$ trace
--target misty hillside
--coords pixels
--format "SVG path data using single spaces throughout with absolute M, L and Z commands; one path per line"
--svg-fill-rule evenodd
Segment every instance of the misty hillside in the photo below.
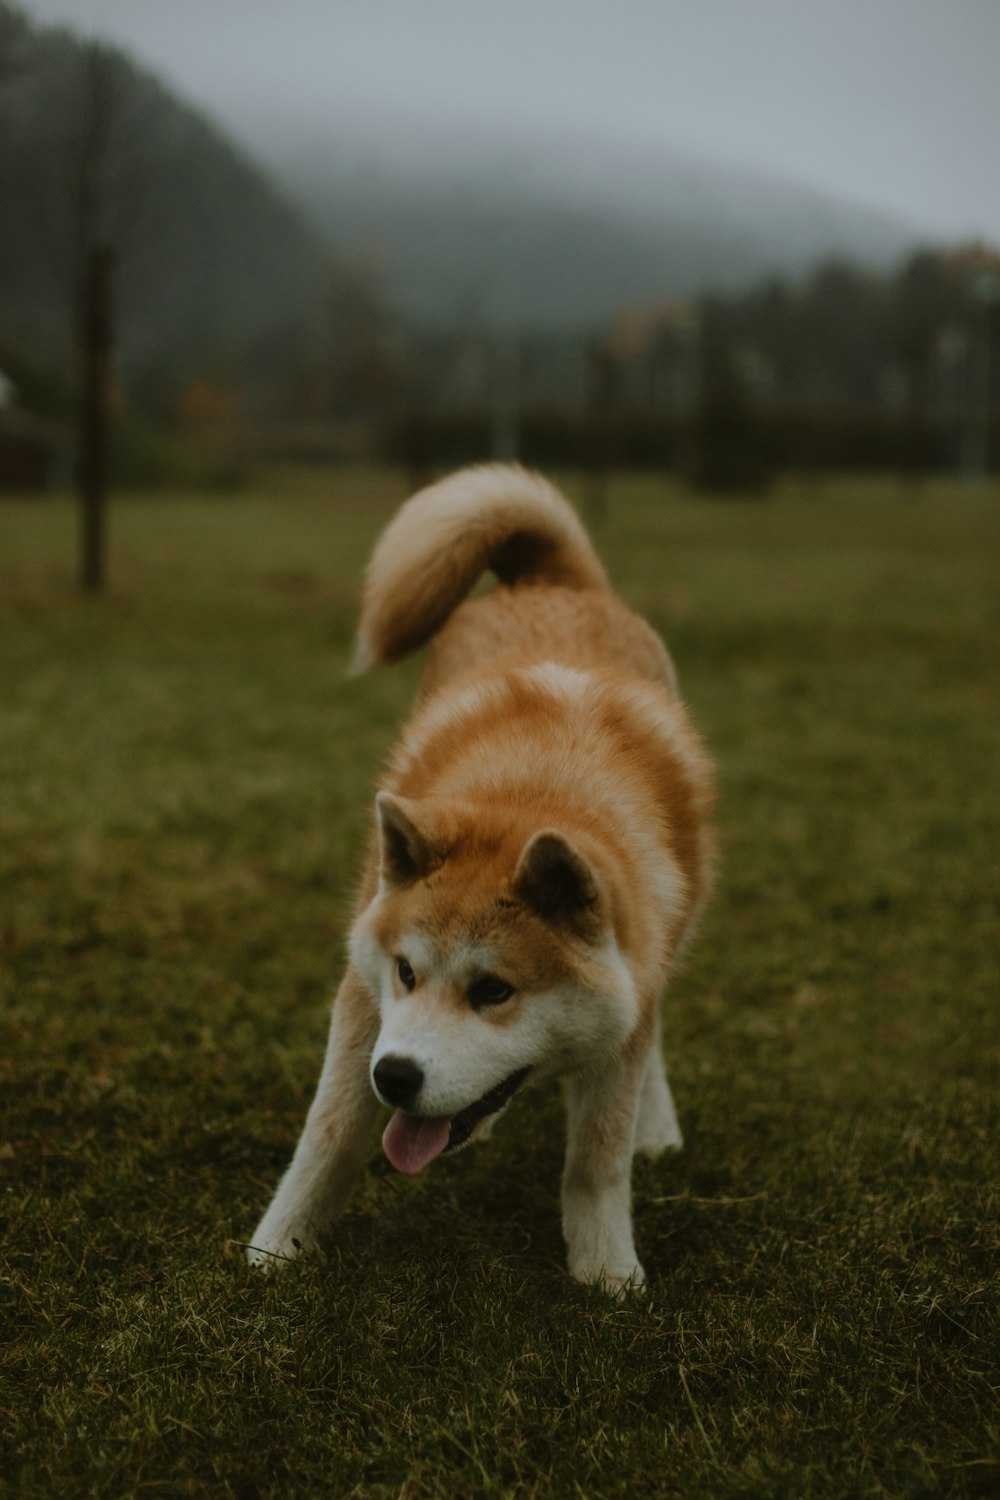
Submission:
M 397 126 L 344 129 L 328 142 L 276 140 L 269 152 L 285 178 L 343 251 L 369 250 L 382 272 L 384 290 L 406 316 L 432 321 L 487 318 L 524 325 L 592 325 L 626 305 L 705 290 L 736 291 L 770 271 L 794 275 L 832 254 L 883 268 L 912 246 L 913 232 L 886 216 L 767 176 L 706 163 L 665 151 L 549 138 L 537 141 Z
M 116 48 L 89 46 L 67 30 L 33 27 L 16 8 L 0 3 L 0 341 L 53 361 L 65 359 L 73 297 L 88 246 L 104 241 L 114 246 L 118 268 L 117 320 L 122 364 L 127 368 L 187 369 L 207 361 L 238 361 L 257 348 L 260 367 L 266 366 L 269 342 L 286 347 L 293 330 L 304 329 L 316 301 L 342 276 L 323 242 L 259 169 L 200 114 L 187 106 Z
M 258 121 L 252 139 L 270 163 L 271 177 L 216 127 L 114 47 L 86 43 L 68 30 L 35 27 L 16 7 L 0 0 L 0 343 L 65 366 L 74 296 L 89 247 L 106 241 L 116 250 L 119 370 L 150 393 L 196 370 L 238 367 L 244 387 L 278 389 L 334 341 L 360 305 L 376 309 L 380 291 L 405 321 L 448 326 L 495 322 L 534 328 L 593 329 L 625 307 L 710 290 L 737 291 L 771 271 L 793 275 L 831 254 L 881 268 L 900 257 L 914 238 L 905 227 L 879 214 L 762 176 L 698 162 L 679 153 L 549 137 L 544 140 L 348 118 L 311 125 L 299 138 Z M 375 270 L 363 283 L 345 265 L 346 256 Z

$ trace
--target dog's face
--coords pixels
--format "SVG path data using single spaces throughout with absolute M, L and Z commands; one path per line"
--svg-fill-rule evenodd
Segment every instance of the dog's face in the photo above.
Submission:
M 399 1109 L 383 1138 L 387 1154 L 403 1171 L 417 1171 L 443 1149 L 453 1149 L 485 1131 L 527 1077 L 554 1076 L 614 1052 L 636 1024 L 636 1000 L 631 977 L 614 939 L 608 889 L 592 862 L 553 829 L 526 834 L 513 826 L 484 828 L 459 809 L 382 795 L 378 798 L 380 879 L 378 894 L 356 923 L 351 938 L 352 959 L 379 1006 L 381 1027 L 371 1061 L 371 1084 L 382 1101 Z

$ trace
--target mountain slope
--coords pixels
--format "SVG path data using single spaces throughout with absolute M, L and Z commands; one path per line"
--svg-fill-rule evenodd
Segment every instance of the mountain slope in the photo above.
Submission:
M 210 358 L 232 358 L 277 330 L 300 324 L 338 272 L 324 241 L 270 182 L 206 117 L 188 107 L 117 49 L 86 43 L 66 30 L 35 28 L 15 9 L 0 2 L 0 310 L 0 335 L 56 359 L 65 353 L 75 287 L 88 245 L 104 241 L 114 246 L 118 268 L 117 319 L 123 363 L 189 364 Z
M 336 151 L 305 141 L 277 140 L 270 149 L 286 181 L 343 250 L 369 247 L 382 261 L 385 290 L 408 316 L 433 322 L 480 316 L 518 324 L 587 325 L 604 319 L 624 304 L 685 295 L 707 288 L 733 291 L 770 272 L 796 273 L 832 254 L 883 267 L 903 254 L 916 237 L 907 227 L 879 213 L 758 174 L 706 163 L 675 153 L 582 141 L 449 134 L 424 127 L 389 131 L 353 126 L 336 133 Z

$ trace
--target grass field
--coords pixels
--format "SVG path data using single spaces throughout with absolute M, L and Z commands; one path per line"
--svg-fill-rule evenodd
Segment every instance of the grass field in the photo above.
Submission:
M 665 1001 L 666 1039 L 688 1149 L 635 1175 L 637 1244 L 653 1284 L 650 1301 L 614 1303 L 566 1278 L 557 1207 L 562 1135 L 558 1098 L 525 1095 L 489 1143 L 404 1182 L 378 1153 L 325 1257 L 268 1282 L 247 1271 L 239 1250 L 287 1162 L 315 1081 L 374 775 L 415 682 L 414 665 L 344 683 L 362 560 L 402 491 L 391 475 L 286 476 L 241 497 L 121 499 L 113 515 L 110 593 L 97 603 L 73 592 L 73 513 L 63 500 L 0 503 L 0 1489 L 13 1497 L 146 1496 L 985 1496 L 1000 1487 L 997 1224 L 1000 493 L 855 483 L 748 504 L 693 501 L 654 478 L 618 482 L 599 543 L 622 590 L 669 638 L 693 712 L 721 764 L 723 865 L 700 941 Z

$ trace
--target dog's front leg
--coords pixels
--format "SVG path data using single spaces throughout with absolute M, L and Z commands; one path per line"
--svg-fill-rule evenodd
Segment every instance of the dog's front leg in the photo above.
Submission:
M 377 1009 L 354 970 L 348 969 L 334 1004 L 327 1049 L 319 1084 L 292 1161 L 252 1239 L 247 1258 L 257 1266 L 274 1267 L 317 1245 L 317 1239 L 342 1211 L 366 1155 L 371 1127 L 379 1106 L 369 1083 L 369 1064 L 378 1028 Z
M 566 1083 L 568 1138 L 562 1189 L 563 1232 L 567 1242 L 570 1273 L 578 1280 L 600 1284 L 611 1293 L 644 1286 L 645 1274 L 636 1256 L 631 1219 L 631 1168 L 637 1111 L 647 1058 L 628 1053 L 600 1072 L 574 1075 Z

